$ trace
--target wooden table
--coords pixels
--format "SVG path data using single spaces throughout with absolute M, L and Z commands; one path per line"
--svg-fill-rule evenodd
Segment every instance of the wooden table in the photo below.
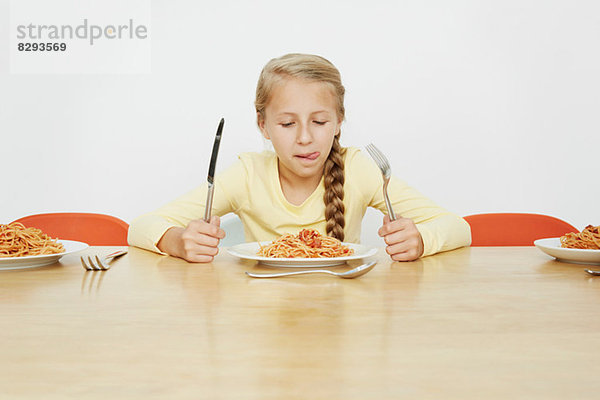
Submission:
M 393 263 L 381 249 L 377 268 L 359 279 L 347 280 L 321 275 L 259 280 L 246 277 L 244 270 L 267 270 L 248 262 L 241 262 L 222 251 L 212 264 L 193 264 L 133 248 L 107 272 L 84 272 L 76 254 L 63 257 L 58 265 L 27 270 L 0 271 L 0 398 L 81 399 L 291 399 L 300 398 L 323 399 L 600 399 L 600 279 L 584 274 L 582 266 L 557 262 L 534 248 L 530 248 L 465 248 L 410 263 Z M 83 252 L 109 254 L 115 247 L 95 247 Z

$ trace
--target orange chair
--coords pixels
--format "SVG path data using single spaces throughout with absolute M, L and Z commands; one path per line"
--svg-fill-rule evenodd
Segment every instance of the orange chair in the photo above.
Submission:
M 27 216 L 13 221 L 22 223 L 25 227 L 35 227 L 40 229 L 45 233 L 54 238 L 79 241 L 84 242 L 90 245 L 100 246 L 105 245 L 127 245 L 127 234 L 129 225 L 120 219 L 109 215 L 90 213 L 47 213 Z
M 464 217 L 471 227 L 472 237 L 472 246 L 533 246 L 533 241 L 542 238 L 559 237 L 569 232 L 579 232 L 576 228 L 564 221 L 554 217 L 538 214 L 516 213 L 491 213 L 489 214 L 477 214 Z

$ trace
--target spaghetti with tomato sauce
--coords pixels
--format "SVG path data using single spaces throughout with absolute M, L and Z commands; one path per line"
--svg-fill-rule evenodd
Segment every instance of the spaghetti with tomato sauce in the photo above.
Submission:
M 280 258 L 327 258 L 348 256 L 353 254 L 354 250 L 349 247 L 342 244 L 342 242 L 335 238 L 321 235 L 319 232 L 313 229 L 303 229 L 296 235 L 288 233 L 283 235 L 275 240 L 269 245 L 263 246 L 259 244 L 260 248 L 257 255 L 265 257 Z
M 566 248 L 583 249 L 600 250 L 600 226 L 587 225 L 582 232 L 576 233 L 568 233 L 560 237 L 561 247 Z
M 9 257 L 20 257 L 40 255 L 56 254 L 65 252 L 64 246 L 59 242 L 37 228 L 31 227 L 26 227 L 22 224 L 17 222 L 6 224 L 0 224 L 0 258 Z

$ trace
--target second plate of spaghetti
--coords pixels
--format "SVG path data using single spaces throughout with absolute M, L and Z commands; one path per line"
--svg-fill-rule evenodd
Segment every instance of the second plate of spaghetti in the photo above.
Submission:
M 571 263 L 591 265 L 600 265 L 600 250 L 588 249 L 567 248 L 561 247 L 561 243 L 560 238 L 555 238 L 539 239 L 533 242 L 537 248 L 560 261 Z
M 271 241 L 254 242 L 238 244 L 227 249 L 230 254 L 241 259 L 254 260 L 266 265 L 270 266 L 294 268 L 319 267 L 338 265 L 346 263 L 347 261 L 364 259 L 373 256 L 377 253 L 377 248 L 373 248 L 353 243 L 343 243 L 343 245 L 348 247 L 353 250 L 353 254 L 347 256 L 323 258 L 306 258 L 302 257 L 290 258 L 280 258 L 259 256 L 257 253 L 261 247 L 269 245 Z

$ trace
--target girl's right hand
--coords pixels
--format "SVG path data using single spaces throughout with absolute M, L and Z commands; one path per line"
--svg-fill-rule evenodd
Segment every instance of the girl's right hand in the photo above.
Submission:
M 220 228 L 220 220 L 218 216 L 213 216 L 209 223 L 201 219 L 191 221 L 186 228 L 175 227 L 168 229 L 156 246 L 162 251 L 186 260 L 192 262 L 206 263 L 211 262 L 218 253 L 218 247 L 220 240 L 224 238 L 225 234 L 224 230 Z

